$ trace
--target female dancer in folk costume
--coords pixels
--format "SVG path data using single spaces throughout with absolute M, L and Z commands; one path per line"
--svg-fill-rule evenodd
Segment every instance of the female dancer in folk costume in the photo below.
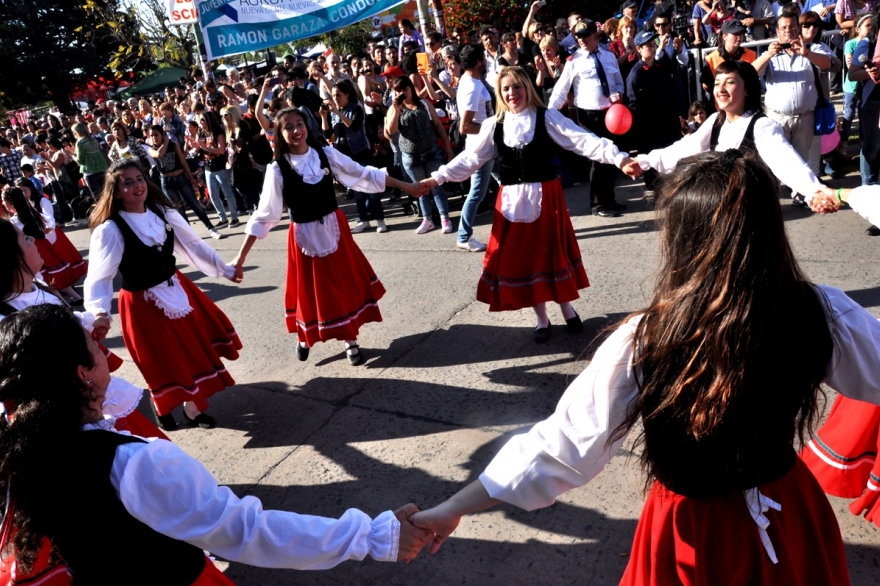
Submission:
M 71 268 L 70 263 L 63 261 L 46 235 L 50 231 L 46 221 L 40 212 L 36 211 L 28 201 L 22 190 L 18 188 L 9 188 L 2 192 L 2 202 L 8 212 L 12 215 L 10 221 L 27 235 L 33 238 L 43 260 L 43 275 L 46 282 L 69 297 L 72 302 L 77 303 L 82 302 L 82 297 L 73 289 L 73 285 L 79 280 L 79 275 Z
M 31 237 L 27 236 L 8 221 L 0 219 L 0 320 L 32 306 L 44 304 L 67 305 L 57 292 L 35 278 L 42 267 L 43 261 Z M 143 391 L 122 379 L 111 376 L 105 397 L 104 412 L 114 423 L 115 429 L 127 431 L 138 436 L 167 438 L 162 432 L 137 410 Z M 52 546 L 48 539 L 43 538 L 31 571 L 23 572 L 19 566 L 6 562 L 4 554 L 0 554 L 0 584 L 39 584 L 43 586 L 68 586 L 71 582 L 71 577 L 64 562 L 52 559 Z M 9 551 L 14 557 L 14 531 L 0 532 L 0 551 Z M 118 368 L 123 361 L 98 344 L 107 361 L 108 369 L 111 373 Z M 84 329 L 91 332 L 94 316 L 87 312 L 74 312 Z
M 555 145 L 603 163 L 616 165 L 634 177 L 641 173 L 638 165 L 612 143 L 580 128 L 557 111 L 545 109 L 525 72 L 521 67 L 506 67 L 501 70 L 497 83 L 498 116 L 483 123 L 474 148 L 465 151 L 421 183 L 430 187 L 449 181 L 463 181 L 493 157 L 497 148 L 501 161 L 501 185 L 482 273 L 477 289 L 477 300 L 489 304 L 489 311 L 506 311 L 532 307 L 537 315 L 536 342 L 546 342 L 551 331 L 545 303 L 551 301 L 559 304 L 569 333 L 582 332 L 582 321 L 570 303 L 579 297 L 578 291 L 589 286 L 580 251 L 567 210 L 561 185 L 555 173 L 553 162 Z
M 261 501 L 251 496 L 239 500 L 197 461 L 168 440 L 148 440 L 114 430 L 103 412 L 109 375 L 102 353 L 68 309 L 44 304 L 23 310 L 0 323 L 0 399 L 10 407 L 9 424 L 0 427 L 0 510 L 4 510 L 3 533 L 15 532 L 15 563 L 24 573 L 31 570 L 43 535 L 49 536 L 57 558 L 64 559 L 76 584 L 122 584 L 133 586 L 232 586 L 232 582 L 206 557 L 205 550 L 233 561 L 267 568 L 326 569 L 347 560 L 371 557 L 379 561 L 411 561 L 432 536 L 412 526 L 405 518 L 419 509 L 412 503 L 373 518 L 358 509 L 349 509 L 338 519 L 263 509 Z M 48 372 L 33 356 L 57 356 Z M 132 563 L 133 555 L 149 552 L 149 563 Z
M 364 357 L 356 341 L 360 327 L 366 323 L 383 321 L 377 303 L 386 291 L 353 238 L 344 213 L 338 209 L 333 184 L 334 177 L 342 184 L 356 191 L 368 193 L 381 193 L 388 186 L 397 187 L 417 197 L 421 190 L 418 185 L 401 182 L 391 177 L 383 170 L 361 165 L 329 146 L 311 122 L 311 115 L 298 109 L 288 108 L 279 112 L 275 119 L 275 162 L 268 168 L 258 209 L 250 218 L 245 231 L 247 235 L 233 263 L 238 280 L 242 278 L 245 260 L 256 240 L 264 238 L 280 220 L 285 206 L 290 210 L 292 221 L 289 228 L 288 267 L 285 300 L 288 332 L 298 334 L 296 353 L 299 360 L 306 361 L 311 345 L 335 339 L 344 341 L 348 360 L 353 365 L 362 364 Z
M 850 398 L 842 394 L 837 397 L 823 425 L 816 432 L 801 453 L 801 457 L 816 477 L 825 492 L 838 497 L 854 499 L 849 508 L 854 515 L 864 515 L 866 520 L 880 527 L 880 430 L 880 407 Z M 880 185 L 869 185 L 851 189 L 838 189 L 835 194 L 840 202 L 848 203 L 851 208 L 874 225 L 880 225 Z M 849 344 L 870 342 L 880 345 L 880 337 L 876 336 L 871 340 L 848 340 Z
M 653 482 L 640 518 L 622 586 L 682 584 L 693 586 L 736 584 L 848 586 L 849 579 L 843 543 L 835 515 L 815 478 L 794 452 L 795 437 L 806 437 L 818 413 L 821 382 L 852 398 L 880 404 L 880 323 L 838 289 L 810 284 L 799 269 L 785 234 L 776 181 L 764 165 L 732 150 L 699 154 L 680 161 L 674 173 L 659 180 L 658 195 L 663 262 L 651 305 L 624 321 L 597 350 L 590 365 L 565 392 L 554 415 L 508 442 L 476 481 L 439 506 L 410 517 L 414 525 L 435 531 L 434 551 L 459 523 L 460 517 L 505 501 L 529 510 L 552 505 L 556 497 L 593 479 L 619 450 L 627 434 L 641 421 L 642 461 Z M 809 352 L 791 354 L 790 347 L 810 348 Z
M 54 210 L 50 198 L 39 191 L 30 179 L 21 176 L 16 182 L 16 186 L 21 189 L 25 196 L 40 214 L 45 223 L 46 239 L 51 243 L 56 254 L 61 260 L 69 264 L 70 277 L 76 282 L 87 274 L 88 264 L 60 227 L 56 225 Z
M 89 271 L 84 288 L 86 309 L 95 315 L 94 334 L 100 341 L 109 331 L 114 276 L 120 271 L 123 280 L 118 302 L 123 338 L 127 349 L 147 382 L 160 425 L 167 431 L 177 428 L 171 411 L 183 403 L 186 421 L 204 428 L 214 427 L 214 420 L 205 413 L 208 397 L 235 383 L 220 359 L 236 360 L 242 345 L 232 325 L 224 313 L 184 275 L 175 269 L 176 255 L 210 277 L 225 277 L 237 283 L 234 267 L 224 263 L 217 253 L 200 238 L 155 185 L 145 178 L 137 162 L 125 160 L 117 163 L 109 170 L 101 199 L 90 217 L 91 238 Z
M 747 62 L 729 60 L 720 64 L 716 70 L 714 95 L 719 111 L 711 116 L 693 133 L 667 147 L 638 155 L 637 160 L 643 170 L 653 169 L 662 174 L 672 171 L 681 159 L 706 151 L 724 151 L 731 148 L 756 152 L 777 178 L 799 194 L 794 202 L 820 213 L 833 206 L 833 191 L 821 183 L 783 135 L 780 125 L 765 115 L 761 103 L 761 89 L 759 77 L 753 66 Z

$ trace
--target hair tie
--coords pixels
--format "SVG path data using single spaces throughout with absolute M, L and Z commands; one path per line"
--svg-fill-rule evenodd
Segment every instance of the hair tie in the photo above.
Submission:
M 744 157 L 743 153 L 738 149 L 727 149 L 721 157 L 721 163 L 724 167 L 731 168 L 733 167 L 737 159 Z

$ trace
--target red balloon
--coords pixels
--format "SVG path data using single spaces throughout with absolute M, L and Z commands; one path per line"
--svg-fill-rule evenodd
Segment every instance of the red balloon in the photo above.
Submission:
M 628 132 L 632 125 L 632 115 L 629 109 L 621 103 L 615 103 L 607 110 L 605 118 L 605 125 L 609 132 L 616 135 L 622 135 Z

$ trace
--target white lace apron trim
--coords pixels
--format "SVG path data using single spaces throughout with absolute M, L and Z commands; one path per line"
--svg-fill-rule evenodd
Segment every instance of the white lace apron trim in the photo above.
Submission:
M 166 281 L 144 291 L 144 296 L 145 300 L 154 302 L 165 314 L 170 319 L 179 319 L 191 313 L 193 309 L 190 304 L 187 293 L 181 286 L 177 275 L 173 275 L 170 280 L 171 286 Z
M 323 217 L 323 222 L 317 221 L 294 225 L 294 234 L 296 242 L 303 254 L 312 257 L 324 257 L 337 251 L 340 234 L 336 213 L 335 211 Z
M 781 511 L 782 505 L 760 493 L 756 487 L 743 491 L 743 493 L 750 515 L 757 525 L 760 539 L 769 557 L 774 564 L 778 564 L 778 559 L 771 541 L 767 532 L 770 522 L 765 513 L 771 508 L 777 511 Z
M 541 215 L 543 191 L 541 183 L 526 183 L 502 187 L 501 194 L 501 213 L 508 220 L 515 223 L 530 223 L 536 221 Z
M 140 401 L 144 391 L 125 380 L 117 377 L 111 377 L 110 383 L 107 389 L 103 406 L 103 411 L 105 415 L 109 415 L 117 419 L 123 419 L 135 411 Z

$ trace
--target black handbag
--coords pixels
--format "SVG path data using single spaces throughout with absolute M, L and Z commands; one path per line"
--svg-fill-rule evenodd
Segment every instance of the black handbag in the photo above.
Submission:
M 258 179 L 259 171 L 253 168 L 249 157 L 246 152 L 239 152 L 234 155 L 232 169 L 232 185 L 241 192 L 244 192 L 252 189 Z

